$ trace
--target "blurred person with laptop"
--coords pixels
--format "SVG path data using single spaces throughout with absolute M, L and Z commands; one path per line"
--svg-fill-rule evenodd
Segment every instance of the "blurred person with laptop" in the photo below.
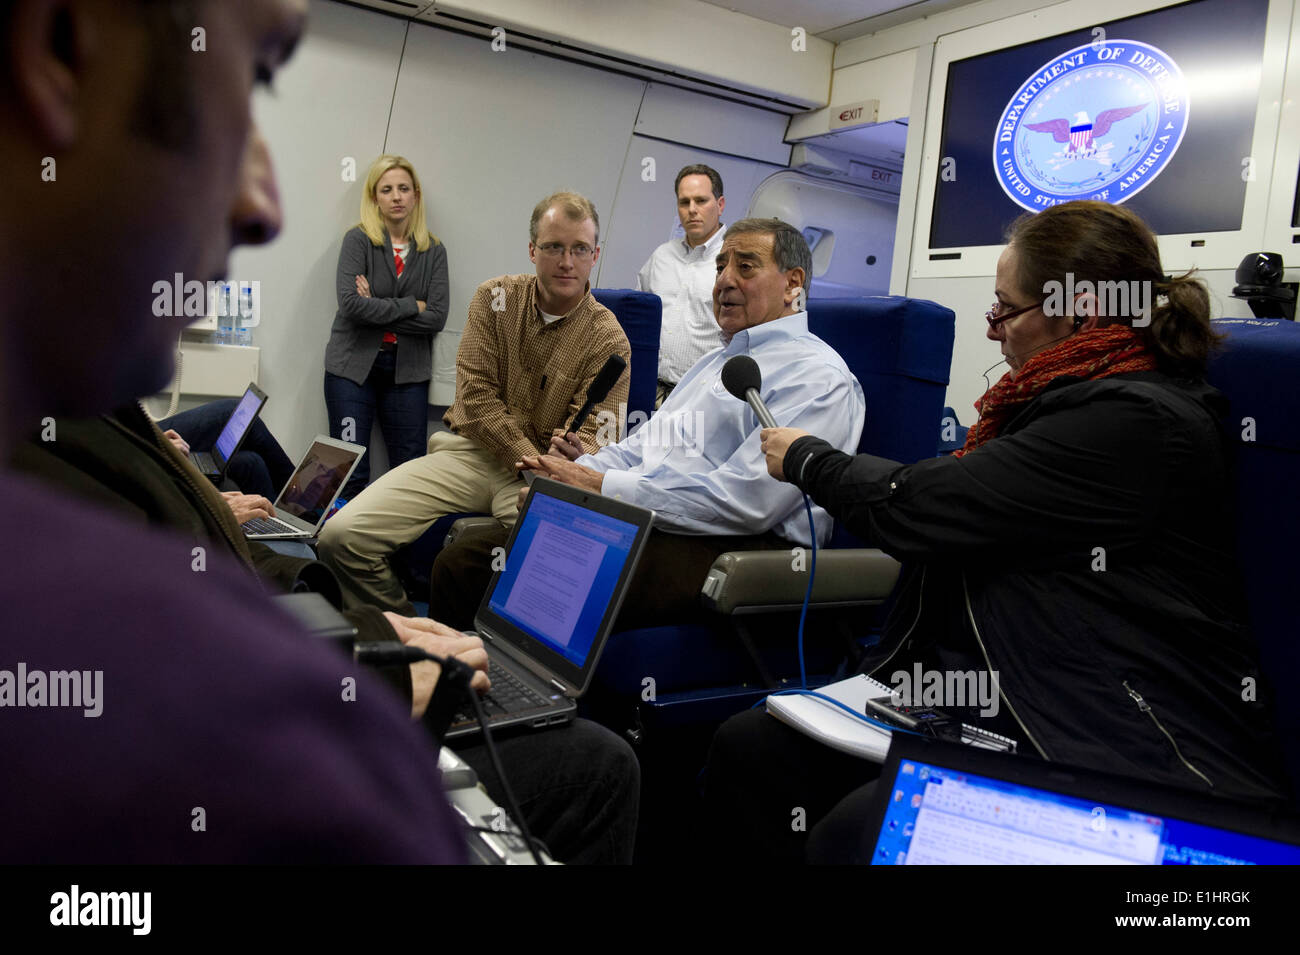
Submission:
M 14 0 L 0 8 L 0 46 L 5 64 L 0 112 L 0 219 L 24 226 L 0 232 L 6 281 L 0 284 L 0 448 L 5 464 L 0 483 L 6 538 L 0 569 L 5 658 L 59 671 L 98 673 L 103 685 L 102 709 L 92 721 L 78 708 L 48 706 L 34 694 L 0 720 L 0 746 L 15 784 L 0 792 L 4 862 L 82 863 L 327 861 L 458 862 L 466 858 L 462 833 L 443 797 L 431 747 L 388 692 L 330 648 L 311 642 L 225 554 L 213 553 L 199 572 L 191 539 L 124 521 L 116 511 L 14 473 L 9 462 L 16 441 L 42 431 L 57 445 L 82 420 L 156 391 L 170 378 L 172 346 L 186 318 L 151 315 L 153 281 L 179 273 L 203 280 L 221 275 L 233 245 L 265 241 L 279 230 L 280 210 L 268 156 L 250 114 L 254 77 L 269 79 L 286 62 L 303 30 L 307 0 L 255 0 L 239 4 Z M 69 275 L 96 276 L 97 308 L 62 307 L 57 321 L 31 321 L 31 290 L 66 288 Z M 139 411 L 140 433 L 122 432 L 122 442 L 158 441 L 181 469 L 176 479 L 207 484 Z M 190 27 L 196 21 L 226 40 L 201 57 L 189 54 Z M 355 676 L 357 698 L 348 704 L 318 688 Z M 374 797 L 367 805 L 351 797 L 360 777 Z
M 0 724 L 8 769 L 25 783 L 0 795 L 5 832 L 0 858 L 10 862 L 459 862 L 465 859 L 462 831 L 441 796 L 435 749 L 392 694 L 330 647 L 314 642 L 266 596 L 235 518 L 212 486 L 131 400 L 157 391 L 170 376 L 171 347 L 183 321 L 149 316 L 154 278 L 182 273 L 204 280 L 222 274 L 232 245 L 270 241 L 280 229 L 280 206 L 268 151 L 249 114 L 253 77 L 268 81 L 293 52 L 304 27 L 306 0 L 254 0 L 240 5 L 133 0 L 123 3 L 19 0 L 0 11 L 0 34 L 7 70 L 0 171 L 11 186 L 0 198 L 4 219 L 29 224 L 21 237 L 5 231 L 3 263 L 16 280 L 0 285 L 0 387 L 8 413 L 0 421 L 7 542 L 0 580 L 7 656 L 60 670 L 101 673 L 106 700 L 92 725 L 79 709 L 48 708 L 32 695 Z M 63 325 L 30 324 L 22 283 L 51 287 L 70 269 L 91 271 L 102 278 L 105 308 L 69 311 Z M 479 643 L 426 620 L 381 617 L 389 637 L 486 665 Z M 608 770 L 607 810 L 590 818 L 611 831 L 619 815 L 635 817 L 636 777 L 617 754 L 586 771 Z M 231 39 L 201 58 L 187 55 L 192 18 Z M 441 675 L 432 663 L 406 669 L 419 706 Z M 57 189 L 41 179 L 42 156 L 58 160 Z M 76 215 L 83 242 L 66 243 L 66 221 Z M 319 692 L 354 679 L 353 697 Z M 161 99 L 154 76 L 171 78 Z M 16 474 L 14 457 L 26 460 L 28 474 Z M 175 201 L 138 202 L 143 192 Z M 359 783 L 371 798 L 353 799 Z M 192 824 L 200 807 L 208 825 Z
M 280 553 L 249 534 L 249 524 L 240 524 L 223 497 L 158 429 L 137 403 L 100 417 L 58 422 L 57 440 L 45 442 L 36 437 L 17 445 L 13 466 L 46 484 L 115 512 L 134 522 L 166 529 L 205 549 L 204 563 L 234 559 L 256 578 L 264 594 L 317 592 L 339 609 L 343 599 L 333 572 L 319 560 Z M 529 826 L 561 862 L 630 862 L 636 824 L 639 778 L 635 757 L 620 737 L 584 719 L 567 726 L 496 741 L 508 780 L 522 801 Z M 448 628 L 433 619 L 385 612 L 371 605 L 358 605 L 339 612 L 357 631 L 357 642 L 402 640 L 440 655 L 451 654 L 476 667 L 475 690 L 488 691 L 487 659 L 481 638 Z M 412 719 L 422 718 L 438 681 L 438 667 L 428 662 L 379 667 L 375 671 L 410 708 Z M 307 499 L 312 477 L 330 476 L 324 496 L 331 502 L 338 494 L 359 454 L 339 459 L 332 470 L 314 461 L 313 450 L 318 444 L 337 454 L 340 443 L 320 435 L 300 463 L 310 475 L 301 488 L 290 477 L 283 490 L 295 500 Z M 503 803 L 502 789 L 481 741 L 457 745 L 456 753 L 473 767 L 493 798 Z M 301 520 L 319 528 L 323 511 L 305 512 Z

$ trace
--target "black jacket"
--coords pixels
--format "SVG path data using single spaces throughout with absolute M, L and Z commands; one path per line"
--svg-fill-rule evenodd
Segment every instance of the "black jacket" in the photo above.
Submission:
M 964 456 L 929 459 L 910 466 L 866 455 L 849 457 L 816 438 L 799 438 L 786 453 L 784 472 L 854 533 L 908 564 L 880 646 L 866 665 L 879 675 L 954 657 L 976 660 L 998 673 L 1003 707 L 1014 721 L 1022 751 L 1054 760 L 1247 799 L 1269 799 L 1286 791 L 1265 707 L 1246 688 L 1261 689 L 1253 643 L 1243 626 L 1244 606 L 1235 560 L 1228 453 L 1218 425 L 1223 397 L 1204 383 L 1177 382 L 1157 372 L 1138 372 L 1095 381 L 1059 377 L 1009 421 L 1000 435 Z
M 303 590 L 321 593 L 337 608 L 341 606 L 341 589 L 331 570 L 320 561 L 282 555 L 263 543 L 246 541 L 230 510 L 213 485 L 172 446 L 138 405 L 132 405 L 98 418 L 56 421 L 49 441 L 39 435 L 16 446 L 11 464 L 50 486 L 135 519 L 179 532 L 203 545 L 216 548 L 244 565 L 270 594 Z M 396 640 L 396 634 L 377 608 L 361 608 L 343 613 L 357 629 L 360 640 Z M 411 699 L 410 667 L 404 665 L 377 670 L 407 701 Z M 113 573 L 113 554 L 104 554 L 104 574 Z

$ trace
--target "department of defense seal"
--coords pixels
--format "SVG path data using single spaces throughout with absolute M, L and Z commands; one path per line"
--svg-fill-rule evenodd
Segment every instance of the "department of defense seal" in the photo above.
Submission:
M 1188 125 L 1190 104 L 1182 72 L 1170 56 L 1150 44 L 1124 39 L 1114 39 L 1074 48 L 1050 61 L 1030 76 L 1006 105 L 993 140 L 994 172 L 1008 197 L 1033 212 L 1060 202 L 1088 198 L 1121 204 L 1155 179 L 1176 153 Z

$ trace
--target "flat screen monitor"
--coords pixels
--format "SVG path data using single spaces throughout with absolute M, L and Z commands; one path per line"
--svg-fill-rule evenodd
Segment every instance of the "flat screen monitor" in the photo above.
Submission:
M 913 263 L 917 275 L 991 274 L 1007 226 L 1020 215 L 1076 198 L 1127 204 L 1173 247 L 1173 256 L 1161 241 L 1167 267 L 1230 268 L 1241 258 L 1245 234 L 1261 234 L 1277 123 L 1260 122 L 1262 99 L 1282 86 L 1281 64 L 1268 64 L 1270 0 L 1196 0 L 1104 20 L 1113 3 L 1066 4 L 942 37 L 937 46 L 932 90 L 942 90 L 942 99 L 930 106 Z M 1007 40 L 1038 33 L 1038 37 L 1009 46 Z

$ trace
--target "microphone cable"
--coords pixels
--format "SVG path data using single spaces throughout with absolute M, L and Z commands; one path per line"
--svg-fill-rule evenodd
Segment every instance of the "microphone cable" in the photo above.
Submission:
M 811 555 L 809 578 L 800 615 L 797 640 L 800 675 L 800 688 L 773 691 L 753 704 L 751 709 L 764 705 L 768 696 L 800 695 L 814 698 L 834 706 L 862 722 L 890 732 L 899 732 L 919 736 L 924 734 L 897 724 L 889 724 L 857 711 L 833 697 L 808 688 L 804 639 L 806 618 L 810 603 L 816 572 L 817 535 L 809 496 L 804 492 L 803 499 L 810 529 Z
M 805 623 L 813 588 L 816 569 L 817 545 L 817 536 L 809 496 L 804 492 L 803 499 L 810 529 L 811 551 L 811 560 L 809 577 L 798 626 L 798 653 L 800 670 L 801 688 L 807 691 L 808 687 L 806 668 L 804 641 Z
M 1007 358 L 1005 357 L 984 371 L 981 376 L 986 382 L 986 390 L 980 401 L 981 405 L 993 386 L 988 377 L 989 373 L 1002 364 L 1007 363 Z M 1032 357 L 1036 354 L 1072 336 L 1075 332 L 1071 333 L 1053 340 L 1029 353 L 1027 357 Z M 973 426 L 977 440 L 983 418 L 983 414 L 981 410 Z
M 906 733 L 919 736 L 923 734 L 896 723 L 891 724 L 857 711 L 841 701 L 820 692 L 808 688 L 805 657 L 804 638 L 806 615 L 810 603 L 816 568 L 817 538 L 809 496 L 805 493 L 803 498 L 809 523 L 812 555 L 809 579 L 801 612 L 798 630 L 798 651 L 800 670 L 801 687 L 783 690 L 775 690 L 752 705 L 751 709 L 764 705 L 768 696 L 801 695 L 821 700 L 849 714 L 860 721 L 886 731 Z
M 810 602 L 816 569 L 817 537 L 809 496 L 805 493 L 803 498 L 810 528 L 811 549 L 812 555 L 809 580 L 801 613 L 798 632 L 798 649 L 800 669 L 801 688 L 776 691 L 770 695 L 802 695 L 812 697 L 829 703 L 850 714 L 861 721 L 885 730 L 923 735 L 914 730 L 895 724 L 888 724 L 859 712 L 840 701 L 814 690 L 808 689 L 804 642 L 805 621 Z

